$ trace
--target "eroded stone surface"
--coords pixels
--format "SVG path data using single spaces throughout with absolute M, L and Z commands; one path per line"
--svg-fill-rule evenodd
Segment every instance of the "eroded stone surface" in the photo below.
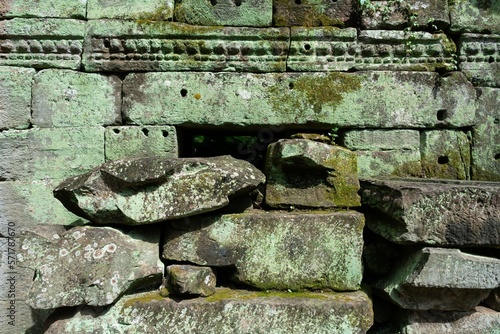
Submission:
M 500 3 L 497 1 L 485 1 L 455 0 L 450 3 L 450 13 L 451 25 L 450 29 L 454 32 L 469 32 L 492 33 L 500 33 Z
M 267 179 L 265 200 L 267 205 L 276 208 L 287 208 L 294 206 L 306 208 L 356 207 L 360 205 L 360 199 L 357 193 L 359 189 L 359 183 L 357 175 L 357 157 L 355 153 L 341 147 L 304 139 L 290 139 L 279 141 L 268 146 L 266 165 L 266 172 Z
M 86 10 L 87 0 L 66 0 L 62 2 L 55 0 L 38 0 L 34 1 L 26 0 L 3 0 L 0 6 L 0 18 L 25 17 L 56 18 L 85 18 Z
M 13 129 L 23 129 L 29 126 L 31 107 L 31 90 L 32 80 L 35 70 L 15 67 L 2 67 L 0 69 L 0 130 Z
M 85 0 L 88 1 L 87 10 L 87 19 L 94 19 L 112 18 L 117 19 L 130 19 L 154 21 L 160 21 L 172 19 L 173 15 L 174 4 L 174 0 L 122 0 L 118 1 L 100 0 Z
M 354 130 L 346 131 L 342 136 L 342 144 L 347 148 L 351 150 L 367 150 L 376 151 L 400 149 L 403 150 L 418 150 L 420 146 L 420 136 L 419 131 L 415 130 L 370 130 Z
M 370 298 L 363 292 L 337 293 L 309 293 L 251 292 L 219 288 L 214 296 L 206 298 L 197 298 L 180 301 L 162 297 L 156 292 L 133 295 L 124 297 L 105 314 L 97 318 L 96 313 L 89 310 L 81 310 L 74 318 L 57 320 L 47 329 L 46 334 L 110 332 L 117 333 L 147 333 L 166 332 L 180 334 L 188 332 L 215 334 L 235 332 L 245 334 L 264 332 L 278 334 L 284 334 L 292 332 L 310 334 L 343 333 L 361 334 L 366 332 L 374 321 Z
M 67 179 L 55 189 L 54 194 L 68 209 L 99 224 L 108 224 L 112 223 L 132 225 L 150 224 L 166 220 L 190 216 L 222 208 L 229 203 L 229 199 L 249 192 L 265 181 L 264 175 L 248 162 L 227 156 L 207 158 L 161 158 L 151 157 L 122 159 L 108 162 L 85 174 Z
M 307 288 L 316 289 L 330 288 L 341 291 L 359 289 L 362 273 L 361 256 L 363 244 L 362 231 L 364 224 L 363 215 L 354 211 L 332 212 L 318 212 L 312 213 L 258 212 L 205 217 L 190 217 L 188 221 L 177 221 L 174 226 L 178 229 L 170 229 L 166 232 L 163 250 L 163 258 L 168 260 L 187 261 L 200 265 L 219 266 L 232 266 L 236 267 L 235 280 L 261 289 L 288 289 L 295 290 Z
M 209 296 L 215 294 L 216 276 L 210 267 L 201 267 L 189 265 L 171 265 L 166 268 L 166 275 L 165 284 L 170 294 L 179 294 Z
M 459 68 L 467 77 L 472 83 L 478 86 L 500 87 L 500 34 L 490 35 L 485 35 L 465 33 L 461 35 L 460 39 L 459 60 Z
M 340 27 L 353 25 L 357 17 L 356 8 L 356 2 L 353 0 L 341 0 L 337 1 L 321 0 L 273 0 L 273 7 L 274 13 L 273 17 L 275 26 L 304 26 L 308 27 L 317 26 L 336 26 Z
M 355 152 L 358 156 L 358 173 L 360 178 L 367 178 L 383 176 L 415 177 L 419 177 L 423 176 L 421 160 L 420 150 L 377 150 L 373 151 L 365 150 L 359 150 Z
M 374 231 L 393 242 L 407 244 L 413 243 L 449 246 L 500 246 L 500 238 L 498 209 L 500 205 L 500 186 L 496 183 L 488 183 L 460 181 L 448 181 L 408 179 L 362 180 L 361 185 L 362 204 L 377 210 L 377 214 L 367 216 L 367 226 Z

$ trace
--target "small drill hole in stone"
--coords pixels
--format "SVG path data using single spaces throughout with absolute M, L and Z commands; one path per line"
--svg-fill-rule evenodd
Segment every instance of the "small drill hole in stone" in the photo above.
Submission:
M 109 48 L 110 46 L 110 41 L 107 39 L 105 39 L 104 42 L 104 47 Z
M 494 120 L 494 124 L 500 124 L 500 119 L 499 118 L 495 118 Z
M 141 130 L 143 134 L 147 137 L 149 133 L 149 130 L 145 128 L 144 128 Z
M 447 110 L 445 109 L 441 109 L 437 111 L 437 119 L 440 121 L 442 121 L 446 119 L 447 117 Z
M 162 136 L 166 138 L 167 137 L 169 136 L 169 132 L 166 130 L 162 130 Z
M 113 131 L 115 134 L 119 134 L 120 132 L 120 130 L 118 129 L 113 129 Z
M 494 61 L 494 60 L 493 56 L 490 56 L 488 60 L 488 63 L 493 63 Z
M 234 3 L 237 7 L 241 6 L 242 2 L 242 0 L 235 0 Z
M 210 2 L 212 6 L 215 6 L 217 3 L 217 1 L 215 0 L 211 0 Z
M 293 82 L 290 82 L 288 86 L 289 86 L 289 89 L 293 89 L 294 87 L 294 86 Z
M 500 160 L 500 153 L 497 153 L 494 157 L 495 160 Z
M 297 5 L 301 5 L 301 0 L 295 0 L 295 2 Z
M 309 50 L 311 49 L 311 45 L 309 44 L 305 44 L 304 47 L 304 49 L 308 51 Z
M 187 95 L 187 90 L 183 88 L 184 89 L 181 89 L 180 93 L 182 97 L 186 97 Z
M 438 159 L 438 164 L 444 165 L 442 164 L 448 164 L 449 162 L 449 158 L 446 156 L 440 156 Z

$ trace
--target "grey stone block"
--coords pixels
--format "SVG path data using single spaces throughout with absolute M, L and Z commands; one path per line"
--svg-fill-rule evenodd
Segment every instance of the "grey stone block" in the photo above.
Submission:
M 30 123 L 31 103 L 32 80 L 36 70 L 14 67 L 0 67 L 0 130 L 13 129 L 27 129 Z

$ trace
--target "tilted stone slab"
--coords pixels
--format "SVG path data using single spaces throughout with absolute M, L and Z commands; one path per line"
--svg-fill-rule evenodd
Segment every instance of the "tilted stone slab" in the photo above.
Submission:
M 491 258 L 463 253 L 457 249 L 434 248 L 426 247 L 409 255 L 394 272 L 375 284 L 375 288 L 381 293 L 399 306 L 405 309 L 426 310 L 432 309 L 447 311 L 464 311 L 471 310 L 489 295 L 490 291 L 500 285 L 500 259 Z
M 273 0 L 214 0 L 210 1 L 190 0 L 185 0 L 176 3 L 174 13 L 175 21 L 182 22 L 194 25 L 217 26 L 232 26 L 267 27 L 271 26 L 273 17 Z
M 234 127 L 280 125 L 290 126 L 305 125 L 309 128 L 342 127 L 414 128 L 439 126 L 456 127 L 471 126 L 474 122 L 476 90 L 459 71 L 441 79 L 438 73 L 393 72 L 336 73 L 237 74 L 233 73 L 136 73 L 128 75 L 123 83 L 124 98 L 123 105 L 124 118 L 128 124 L 175 125 L 221 125 Z M 175 100 L 175 104 L 167 102 Z
M 173 15 L 174 4 L 174 0 L 127 0 L 123 1 L 93 0 L 88 0 L 87 11 L 87 19 L 100 19 L 107 18 L 145 20 L 157 20 L 159 21 L 172 19 Z
M 321 289 L 328 288 L 340 291 L 359 289 L 362 273 L 361 255 L 363 246 L 362 233 L 364 222 L 363 215 L 353 211 L 331 212 L 316 211 L 312 213 L 261 212 L 223 215 L 208 217 L 190 217 L 188 221 L 176 221 L 174 229 L 166 230 L 162 257 L 167 260 L 186 261 L 200 265 L 217 266 L 232 266 L 236 267 L 235 280 L 261 289 Z
M 361 150 L 355 151 L 358 157 L 358 174 L 360 178 L 367 178 L 383 176 L 418 177 L 423 175 L 421 160 L 420 149 L 410 150 L 399 149 L 397 150 Z
M 280 140 L 268 146 L 265 172 L 267 177 L 265 201 L 268 206 L 275 208 L 288 208 L 296 206 L 302 208 L 318 208 L 351 207 L 360 206 L 360 198 L 357 193 L 359 189 L 359 182 L 357 174 L 357 155 L 353 152 L 338 146 L 302 139 Z
M 58 68 L 79 69 L 81 64 L 81 59 L 83 39 L 85 31 L 85 21 L 74 20 L 70 19 L 63 20 L 59 19 L 35 19 L 15 18 L 13 19 L 0 21 L 0 65 L 31 67 L 36 68 Z
M 347 131 L 342 134 L 342 144 L 347 148 L 351 150 L 369 150 L 373 151 L 380 150 L 392 150 L 396 149 L 407 150 L 418 150 L 420 146 L 420 133 L 416 130 L 377 130 L 368 129 L 364 130 L 351 130 Z
M 0 67 L 0 130 L 13 129 L 21 129 L 28 128 L 30 123 L 31 105 L 31 92 L 32 80 L 36 70 L 14 67 Z
M 85 172 L 104 162 L 104 129 L 100 127 L 91 127 L 87 128 L 62 128 L 15 130 L 5 131 L 0 133 L 0 173 L 0 181 L 9 180 L 61 180 L 67 177 Z
M 361 180 L 361 190 L 362 204 L 376 210 L 377 214 L 367 216 L 367 226 L 390 241 L 403 244 L 423 244 L 447 246 L 500 246 L 500 240 L 499 219 L 498 210 L 500 203 L 500 187 L 497 183 L 443 180 L 399 179 L 382 179 L 378 180 Z
M 85 18 L 87 0 L 67 0 L 63 2 L 52 0 L 39 0 L 35 1 L 23 0 L 4 0 L 0 6 L 0 18 L 27 17 L 52 18 Z
M 285 28 L 260 28 L 238 27 L 192 26 L 179 23 L 147 21 L 143 23 L 128 21 L 106 20 L 88 21 L 83 60 L 84 67 L 88 71 L 180 71 L 184 70 L 199 71 L 233 71 L 256 72 L 282 72 L 286 70 L 286 61 L 289 44 L 289 30 Z
M 459 52 L 459 68 L 473 84 L 479 86 L 500 87 L 500 34 L 492 35 L 469 34 L 461 34 Z
M 54 70 L 50 69 L 39 72 L 35 76 L 33 91 L 32 123 L 38 127 L 69 127 L 121 124 L 121 80 L 115 76 L 105 76 L 98 74 L 77 72 L 66 70 Z
M 473 180 L 479 180 L 500 181 L 500 110 L 499 106 L 500 96 L 500 89 L 490 88 L 477 88 L 480 95 L 478 101 L 479 104 L 476 115 L 476 123 L 472 129 L 472 136 L 473 144 L 471 148 L 472 162 L 472 174 L 471 176 Z
M 85 174 L 69 178 L 63 182 L 54 190 L 54 194 L 69 210 L 98 224 L 117 224 L 138 225 L 147 224 L 194 215 L 215 210 L 224 207 L 229 203 L 229 199 L 249 192 L 265 181 L 265 176 L 250 163 L 227 156 L 206 158 L 167 158 L 149 157 L 114 160 L 97 167 Z
M 337 1 L 319 0 L 273 0 L 273 17 L 275 26 L 304 26 L 308 27 L 315 26 L 336 26 L 341 27 L 354 25 L 357 17 L 357 12 L 356 1 L 352 0 L 341 0 Z
M 496 1 L 482 1 L 457 0 L 450 3 L 450 16 L 451 24 L 450 28 L 452 32 L 467 32 L 490 33 L 500 33 L 500 4 Z
M 105 151 L 106 161 L 135 156 L 152 156 L 168 158 L 178 158 L 178 150 L 177 133 L 175 127 L 171 126 L 121 126 L 119 127 L 107 127 L 105 130 Z
M 298 333 L 311 334 L 344 333 L 362 334 L 367 332 L 373 322 L 373 313 L 370 299 L 364 292 L 334 293 L 323 293 L 253 292 L 223 288 L 218 288 L 216 294 L 210 297 L 183 300 L 163 298 L 156 292 L 144 293 L 122 297 L 107 313 L 97 317 L 97 312 L 90 310 L 82 310 L 72 318 L 60 319 L 51 324 L 45 333 L 49 334 L 111 332 L 116 333 L 153 333 L 168 332 L 174 334 L 182 334 L 187 332 L 212 334 L 229 333 L 271 333 L 275 334 Z

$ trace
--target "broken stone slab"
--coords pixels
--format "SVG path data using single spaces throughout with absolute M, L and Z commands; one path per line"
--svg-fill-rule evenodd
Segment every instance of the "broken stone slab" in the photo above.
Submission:
M 401 150 L 418 150 L 420 147 L 420 133 L 416 130 L 381 130 L 365 129 L 363 130 L 349 130 L 343 133 L 341 139 L 342 145 L 351 150 L 357 150 L 380 151 L 400 149 Z
M 470 180 L 471 156 L 470 132 L 465 133 L 461 131 L 447 130 L 431 130 L 421 132 L 421 155 L 422 159 L 423 175 L 428 178 Z
M 153 156 L 165 158 L 178 158 L 178 145 L 176 128 L 172 126 L 120 126 L 118 127 L 106 127 L 105 132 L 105 151 L 106 161 L 137 156 Z
M 400 264 L 396 270 L 375 284 L 375 289 L 398 306 L 405 309 L 424 310 L 460 311 L 471 310 L 490 294 L 491 290 L 499 286 L 500 259 L 491 258 L 463 253 L 457 249 L 451 249 L 426 247 L 411 254 Z
M 35 73 L 35 69 L 30 69 L 15 67 L 0 66 L 0 130 L 13 129 L 24 129 L 28 128 L 30 124 L 31 102 L 31 88 L 33 76 Z
M 491 308 L 495 310 L 500 312 L 500 287 L 497 288 L 493 290 L 492 290 L 490 294 L 483 302 Z
M 35 1 L 19 0 L 4 0 L 0 6 L 0 18 L 7 18 L 20 17 L 31 18 L 35 17 L 42 18 L 85 18 L 86 10 L 87 0 L 68 0 L 61 2 L 50 0 L 39 0 Z
M 445 246 L 489 246 L 498 247 L 500 243 L 499 219 L 498 210 L 500 206 L 500 184 L 491 182 L 455 181 L 447 180 L 398 179 L 361 180 L 361 196 L 363 205 L 377 211 L 374 215 L 367 215 L 367 226 L 372 230 L 393 242 L 403 244 L 421 244 Z
M 485 35 L 465 33 L 461 35 L 459 46 L 459 68 L 472 83 L 477 86 L 500 87 L 500 34 Z
M 176 3 L 174 13 L 175 21 L 187 23 L 192 25 L 205 26 L 236 26 L 259 27 L 267 27 L 271 26 L 273 17 L 273 0 L 249 0 L 245 1 L 237 0 L 200 1 L 194 0 L 184 0 Z
M 484 33 L 500 33 L 500 10 L 499 3 L 495 1 L 478 1 L 458 0 L 450 2 L 450 17 L 451 23 L 450 30 L 455 33 L 465 33 L 469 32 Z
M 62 234 L 43 247 L 36 247 L 36 238 L 24 238 L 18 258 L 20 266 L 30 266 L 35 264 L 36 274 L 28 295 L 27 304 L 36 309 L 50 309 L 66 306 L 86 305 L 103 306 L 113 303 L 123 294 L 132 289 L 153 284 L 160 285 L 163 272 L 163 265 L 158 257 L 159 230 L 152 227 L 148 230 L 132 231 L 126 234 L 113 228 L 103 227 L 75 227 Z
M 314 213 L 254 212 L 203 217 L 190 217 L 188 221 L 178 221 L 166 232 L 162 258 L 167 260 L 186 261 L 204 266 L 233 266 L 236 270 L 233 280 L 261 289 L 299 290 L 304 289 L 330 289 L 342 291 L 359 289 L 362 273 L 361 257 L 363 244 L 362 235 L 364 220 L 363 214 L 352 211 L 331 212 L 325 211 L 315 211 Z
M 124 20 L 129 19 L 155 21 L 164 21 L 171 20 L 173 16 L 174 2 L 173 0 L 124 0 L 119 1 L 97 0 L 87 0 L 87 19 L 119 19 Z
M 352 73 L 296 73 L 270 74 L 186 72 L 160 73 L 133 73 L 128 75 L 123 83 L 123 113 L 127 124 L 176 125 L 223 125 L 228 127 L 294 126 L 307 125 L 308 129 L 331 127 L 393 128 L 407 128 L 462 127 L 471 126 L 475 123 L 476 103 L 476 90 L 459 71 L 442 78 L 436 73 L 372 71 Z M 176 100 L 175 105 L 167 102 Z
M 194 26 L 178 23 L 159 21 L 150 21 L 92 20 L 87 23 L 87 29 L 83 62 L 86 71 L 190 71 L 285 72 L 289 43 L 289 28 L 262 28 L 240 27 Z
M 273 17 L 275 26 L 304 26 L 308 27 L 317 26 L 325 26 L 327 30 L 329 26 L 334 26 L 341 27 L 354 25 L 357 18 L 357 13 L 356 2 L 353 0 L 341 0 L 337 1 L 319 0 L 309 0 L 305 1 L 297 0 L 274 0 L 273 5 Z
M 401 149 L 399 150 L 377 150 L 373 151 L 365 150 L 360 150 L 355 152 L 358 157 L 358 174 L 360 178 L 367 178 L 388 176 L 411 177 L 421 177 L 423 174 L 422 170 L 420 150 L 407 150 Z
M 75 174 L 83 173 L 104 162 L 104 129 L 100 127 L 81 127 L 79 128 L 39 128 L 24 130 L 8 130 L 0 133 L 0 173 L 0 181 L 61 180 Z
M 178 294 L 183 295 L 199 295 L 206 297 L 215 294 L 216 277 L 213 271 L 210 267 L 201 267 L 189 265 L 171 265 L 166 268 L 166 276 L 164 284 L 168 290 L 170 294 L 174 295 Z
M 31 67 L 39 69 L 48 68 L 58 68 L 79 69 L 81 64 L 81 58 L 83 39 L 85 31 L 85 21 L 66 19 L 53 19 L 49 18 L 37 19 L 14 18 L 14 19 L 0 21 L 0 66 L 12 66 Z
M 477 88 L 479 96 L 478 103 L 478 108 L 476 114 L 476 123 L 472 129 L 472 138 L 473 144 L 471 148 L 472 167 L 471 176 L 472 180 L 496 181 L 500 181 L 500 108 L 497 107 L 500 100 L 500 89 L 490 88 L 485 87 L 483 88 Z
M 54 190 L 54 195 L 69 210 L 98 224 L 115 224 L 138 225 L 149 224 L 194 215 L 219 209 L 227 205 L 230 199 L 249 192 L 265 181 L 265 176 L 250 163 L 227 156 L 208 158 L 172 158 L 142 157 L 109 161 L 84 174 L 67 179 Z
M 311 208 L 355 207 L 360 205 L 360 198 L 357 192 L 359 188 L 359 181 L 357 175 L 357 157 L 355 153 L 342 147 L 313 141 L 305 139 L 285 139 L 268 145 L 265 173 L 267 178 L 265 200 L 267 205 L 274 208 L 288 208 L 292 207 Z
M 97 74 L 77 72 L 68 70 L 54 70 L 50 69 L 38 72 L 34 77 L 33 95 L 32 124 L 38 127 L 68 127 L 101 126 L 121 124 L 121 80 L 116 76 L 106 76 Z
M 259 333 L 285 334 L 294 332 L 308 334 L 345 333 L 362 334 L 367 332 L 373 322 L 373 313 L 370 300 L 366 293 L 361 291 L 345 293 L 285 292 L 257 292 L 219 288 L 214 295 L 206 298 L 198 298 L 182 300 L 163 298 L 156 292 L 143 293 L 123 297 L 104 314 L 100 315 L 90 310 L 81 310 L 72 318 L 63 318 L 52 323 L 45 333 L 49 334 L 111 332 L 116 333 L 156 333 L 168 331 L 173 334 L 180 334 L 188 332 L 213 334 L 226 333 L 240 333 L 244 334 Z

